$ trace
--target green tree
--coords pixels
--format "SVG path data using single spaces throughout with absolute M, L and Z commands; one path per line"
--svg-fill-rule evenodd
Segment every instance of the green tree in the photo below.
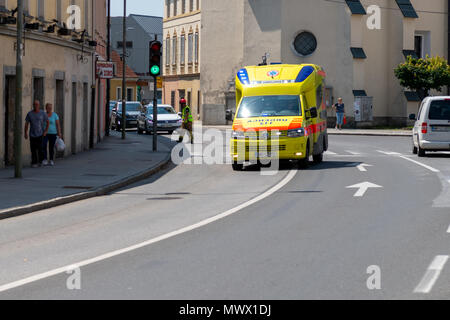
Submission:
M 395 70 L 396 77 L 400 80 L 400 84 L 404 87 L 417 92 L 422 99 L 429 95 L 430 90 L 436 90 L 441 92 L 444 86 L 450 86 L 450 66 L 444 58 L 438 56 L 431 58 L 427 56 L 425 59 L 421 58 L 419 59 L 408 56 L 406 62 L 399 65 Z

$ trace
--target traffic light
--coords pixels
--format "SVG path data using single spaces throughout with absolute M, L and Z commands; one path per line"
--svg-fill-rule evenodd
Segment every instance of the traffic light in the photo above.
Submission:
M 152 41 L 150 44 L 150 74 L 154 77 L 156 77 L 160 76 L 161 72 L 161 67 L 162 47 L 162 43 L 158 41 Z

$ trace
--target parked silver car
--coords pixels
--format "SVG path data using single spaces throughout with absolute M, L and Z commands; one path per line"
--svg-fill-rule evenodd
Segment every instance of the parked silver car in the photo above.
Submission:
M 176 130 L 180 128 L 182 124 L 182 120 L 181 116 L 177 113 L 173 107 L 169 105 L 158 105 L 158 115 L 157 132 L 166 131 L 172 134 Z M 153 105 L 147 105 L 144 109 L 142 113 L 138 117 L 138 124 L 137 122 L 138 133 L 141 134 L 145 131 L 148 135 L 153 133 Z

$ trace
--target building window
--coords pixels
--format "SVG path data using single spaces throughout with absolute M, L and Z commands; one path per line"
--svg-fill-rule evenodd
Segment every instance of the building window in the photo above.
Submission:
M 302 56 L 308 56 L 315 52 L 317 48 L 317 41 L 315 37 L 312 33 L 305 31 L 297 35 L 297 36 L 294 41 L 293 46 L 296 53 Z
M 199 10 L 200 10 L 200 0 L 197 0 L 196 3 L 196 9 Z
M 174 6 L 173 4 L 174 8 L 174 11 L 173 9 L 174 14 L 172 15 L 176 16 L 177 14 L 177 4 L 178 0 L 173 0 Z
M 175 65 L 177 64 L 177 38 L 175 35 L 172 39 L 172 64 Z
M 192 0 L 190 0 L 189 9 L 191 12 L 194 11 L 194 1 Z
M 186 12 L 186 0 L 182 0 L 182 14 L 185 14 Z
M 134 95 L 134 89 L 132 88 L 127 88 L 127 101 L 133 101 L 135 100 Z
M 188 35 L 188 63 L 193 63 L 193 35 L 192 33 Z
M 117 101 L 121 101 L 122 99 L 122 94 L 121 87 L 117 87 L 116 90 L 116 99 Z
M 89 5 L 90 1 L 88 0 L 84 0 L 84 28 L 89 34 Z
M 416 35 L 415 38 L 415 45 L 414 50 L 419 58 L 422 58 L 423 56 L 423 36 L 419 35 Z
M 0 0 L 0 12 L 2 12 L 6 11 L 6 0 Z
M 166 38 L 166 56 L 165 58 L 167 67 L 169 64 L 170 66 L 170 40 L 171 40 L 170 38 Z
M 182 35 L 180 38 L 180 64 L 185 64 L 185 35 Z
M 166 0 L 166 18 L 169 18 L 170 16 L 170 0 Z
M 44 20 L 45 18 L 45 7 L 44 0 L 38 0 L 37 3 L 37 8 L 38 18 Z
M 56 3 L 56 18 L 61 25 L 62 23 L 62 0 L 57 0 Z
M 199 32 L 195 33 L 194 44 L 194 48 L 195 52 L 194 53 L 195 59 L 195 63 L 198 63 L 199 61 L 199 33 L 197 33 Z
M 422 31 L 416 31 L 416 33 L 414 39 L 414 50 L 418 58 L 424 58 L 428 55 L 431 55 L 431 39 L 430 32 Z
M 176 93 L 175 91 L 171 91 L 171 106 L 175 108 L 175 97 Z
M 24 0 L 23 3 L 23 9 L 25 14 L 29 14 L 29 0 Z

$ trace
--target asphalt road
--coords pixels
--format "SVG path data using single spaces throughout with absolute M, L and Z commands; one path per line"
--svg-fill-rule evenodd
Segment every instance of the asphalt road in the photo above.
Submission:
M 242 172 L 232 172 L 230 165 L 186 165 L 174 166 L 144 182 L 110 195 L 3 221 L 0 225 L 0 299 L 424 299 L 450 299 L 450 266 L 447 260 L 450 253 L 450 155 L 444 153 L 420 159 L 412 155 L 410 138 L 332 136 L 325 163 L 300 171 L 285 165 L 276 175 L 263 175 L 254 167 Z M 80 266 L 81 290 L 68 290 L 66 286 L 72 275 L 65 272 L 73 264 Z M 368 290 L 369 269 L 380 273 L 380 289 Z M 379 186 L 363 192 L 351 187 L 366 182 Z

